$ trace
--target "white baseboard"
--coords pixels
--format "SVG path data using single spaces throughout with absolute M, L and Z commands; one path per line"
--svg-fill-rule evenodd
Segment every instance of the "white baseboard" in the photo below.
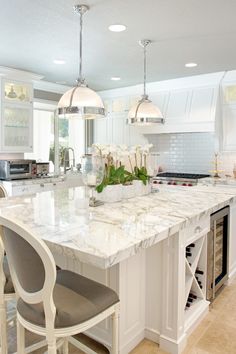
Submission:
M 129 342 L 125 343 L 126 344 L 121 347 L 120 346 L 119 354 L 127 354 L 135 348 L 145 337 L 145 330 L 141 330 L 138 334 L 129 340 Z
M 145 338 L 146 338 L 156 343 L 159 343 L 160 341 L 160 332 L 157 331 L 157 330 L 150 328 L 146 328 L 145 331 Z
M 178 342 L 170 338 L 163 335 L 160 335 L 160 349 L 162 349 L 172 354 L 179 354 L 183 351 L 185 347 L 187 342 L 187 337 L 185 332 L 179 339 Z

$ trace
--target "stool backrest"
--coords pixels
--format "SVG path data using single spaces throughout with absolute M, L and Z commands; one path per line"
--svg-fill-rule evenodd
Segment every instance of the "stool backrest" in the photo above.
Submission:
M 0 227 L 0 292 L 1 304 L 4 300 L 4 291 L 6 280 L 4 272 L 3 263 L 5 251 L 2 239 L 2 230 Z M 0 198 L 3 198 L 7 196 L 7 194 L 5 190 L 1 184 L 0 187 Z
M 10 220 L 0 216 L 0 225 L 2 225 L 3 233 L 3 242 L 7 255 L 11 274 L 14 286 L 18 295 L 27 303 L 32 304 L 43 303 L 45 316 L 46 326 L 48 328 L 54 328 L 54 323 L 56 310 L 53 299 L 53 291 L 56 280 L 56 266 L 52 255 L 49 249 L 44 242 L 37 237 L 31 234 L 27 229 L 20 226 Z

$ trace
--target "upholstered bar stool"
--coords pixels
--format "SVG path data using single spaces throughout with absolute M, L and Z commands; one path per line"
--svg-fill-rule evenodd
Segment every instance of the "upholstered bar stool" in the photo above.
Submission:
M 13 302 L 16 298 L 15 291 L 10 273 L 7 256 L 6 257 L 4 246 L 2 240 L 2 230 L 0 225 L 0 354 L 8 354 L 8 347 L 7 332 L 9 325 L 15 324 L 16 316 L 16 311 L 13 305 L 12 311 L 8 311 L 7 306 L 9 302 Z M 25 352 L 30 353 L 41 347 L 45 345 L 45 341 L 41 341 L 39 342 L 27 347 Z M 4 188 L 0 184 L 0 198 L 7 197 L 7 194 Z
M 7 303 L 15 299 L 15 293 L 11 278 L 9 269 L 6 255 L 4 253 L 4 249 L 1 238 L 0 236 L 0 336 L 1 350 L 1 354 L 8 354 L 7 334 L 7 330 L 8 324 L 13 320 L 12 313 L 9 318 L 7 315 Z
M 113 340 L 111 354 L 118 354 L 118 322 L 119 300 L 117 294 L 111 289 L 101 284 L 82 276 L 69 271 L 63 270 L 56 271 L 56 267 L 54 259 L 47 245 L 41 240 L 30 233 L 27 229 L 5 219 L 0 216 L 0 223 L 3 227 L 3 240 L 9 261 L 13 282 L 19 296 L 17 304 L 17 354 L 25 354 L 24 331 L 26 329 L 32 332 L 46 337 L 48 349 L 48 354 L 56 354 L 57 344 L 57 339 L 64 338 L 63 345 L 63 353 L 68 354 L 68 337 L 85 331 L 111 315 L 112 317 Z
M 7 318 L 7 305 L 8 301 L 11 301 L 15 299 L 15 292 L 10 274 L 8 263 L 1 237 L 0 233 L 0 334 L 1 354 L 8 354 L 7 333 L 7 329 L 9 322 L 13 319 L 12 316 Z M 6 192 L 4 188 L 0 184 L 0 198 L 6 197 Z

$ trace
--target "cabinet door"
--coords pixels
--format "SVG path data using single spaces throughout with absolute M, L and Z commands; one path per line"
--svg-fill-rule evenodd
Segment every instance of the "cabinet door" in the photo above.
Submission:
M 33 99 L 33 89 L 32 84 L 18 81 L 3 80 L 2 83 L 2 100 L 6 102 L 16 103 L 23 104 L 27 104 L 32 103 Z
M 3 104 L 2 107 L 1 132 L 1 150 L 5 152 L 28 152 L 32 151 L 32 129 L 33 124 L 32 119 L 33 113 L 33 109 L 31 105 L 24 105 L 8 104 Z
M 222 116 L 223 122 L 222 121 L 223 128 L 223 151 L 236 151 L 236 106 L 232 106 L 228 105 L 229 106 L 224 106 L 223 111 L 223 118 Z
M 107 144 L 107 139 L 108 123 L 109 115 L 108 113 L 107 117 L 95 120 L 94 123 L 94 143 Z

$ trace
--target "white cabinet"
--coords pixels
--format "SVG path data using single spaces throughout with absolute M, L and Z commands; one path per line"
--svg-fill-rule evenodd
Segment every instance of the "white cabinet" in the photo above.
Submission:
M 177 133 L 186 132 L 213 132 L 215 129 L 215 124 L 216 110 L 219 91 L 217 86 L 208 86 L 206 87 L 202 87 L 179 89 L 170 90 L 169 92 L 158 92 L 150 94 L 150 98 L 161 110 L 165 120 L 165 124 L 157 124 L 156 126 L 142 127 L 143 134 Z M 140 130 L 142 128 L 136 128 Z
M 127 101 L 118 98 L 117 101 L 113 99 L 109 102 L 107 99 L 105 105 L 111 109 L 110 113 L 108 113 L 106 118 L 100 119 L 94 121 L 94 143 L 107 144 L 123 144 L 130 145 L 143 144 L 148 143 L 146 139 L 140 131 L 135 127 L 130 126 L 126 123 L 128 112 L 127 105 Z
M 223 151 L 236 151 L 236 105 L 223 105 L 222 123 L 223 137 L 222 141 L 222 145 Z
M 32 84 L 28 82 L 7 80 L 8 79 L 2 79 L 1 86 L 1 141 L 0 150 L 3 152 L 14 152 L 18 153 L 31 152 L 33 148 L 33 88 Z

